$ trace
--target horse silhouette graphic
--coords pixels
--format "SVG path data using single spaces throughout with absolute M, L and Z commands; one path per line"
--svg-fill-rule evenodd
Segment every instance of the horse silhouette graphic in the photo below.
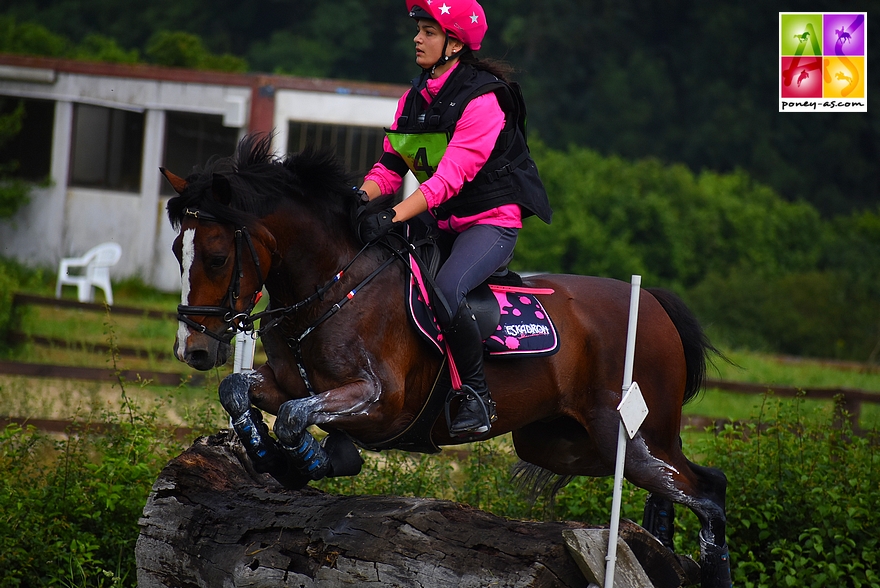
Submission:
M 792 36 L 800 41 L 800 42 L 805 43 L 808 41 L 810 35 L 809 31 L 805 31 L 803 34 L 799 35 L 796 34 Z
M 810 77 L 806 69 L 803 69 L 797 79 L 797 86 L 800 87 L 801 83 L 804 79 L 808 79 Z
M 837 43 L 842 44 L 848 41 L 852 42 L 852 38 L 850 34 L 842 27 L 841 29 L 835 29 L 835 32 L 838 38 Z
M 835 75 L 836 79 L 841 80 L 845 80 L 850 84 L 854 83 L 853 82 L 853 78 L 844 74 L 843 72 L 837 71 Z

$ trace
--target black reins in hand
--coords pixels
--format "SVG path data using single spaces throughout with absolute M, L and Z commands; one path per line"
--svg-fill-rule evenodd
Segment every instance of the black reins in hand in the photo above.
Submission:
M 226 297 L 227 306 L 200 306 L 178 305 L 178 320 L 200 332 L 227 344 L 237 332 L 254 332 L 255 321 L 272 316 L 266 324 L 262 325 L 258 332 L 258 336 L 279 324 L 285 317 L 318 300 L 322 300 L 331 287 L 338 282 L 360 256 L 368 249 L 369 245 L 365 245 L 345 266 L 323 285 L 317 288 L 315 292 L 305 299 L 292 305 L 265 310 L 259 313 L 251 314 L 261 297 L 264 280 L 256 250 L 246 227 L 242 225 L 235 229 L 235 266 Z M 234 305 L 240 296 L 240 282 L 243 277 L 242 254 L 242 239 L 247 243 L 258 274 L 258 289 L 253 295 L 247 309 L 238 313 Z M 321 316 L 296 337 L 288 338 L 288 342 L 294 351 L 298 350 L 300 342 L 319 325 L 341 309 L 365 285 L 395 260 L 391 256 Z M 226 324 L 226 330 L 220 334 L 210 331 L 203 325 L 193 320 L 188 316 L 220 316 Z M 201 220 L 220 223 L 229 223 L 203 211 L 186 209 L 185 215 Z

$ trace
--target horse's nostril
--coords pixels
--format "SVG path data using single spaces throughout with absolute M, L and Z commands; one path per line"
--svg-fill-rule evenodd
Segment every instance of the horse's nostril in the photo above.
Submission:
M 186 354 L 186 363 L 191 367 L 203 371 L 209 370 L 214 367 L 214 359 L 206 350 L 194 350 Z

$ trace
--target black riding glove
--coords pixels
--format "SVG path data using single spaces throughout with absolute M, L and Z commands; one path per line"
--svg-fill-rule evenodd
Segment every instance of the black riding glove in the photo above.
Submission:
M 358 234 L 362 242 L 366 244 L 375 241 L 388 233 L 394 224 L 393 219 L 396 213 L 392 208 L 388 208 L 379 212 L 367 215 L 362 219 L 358 225 Z

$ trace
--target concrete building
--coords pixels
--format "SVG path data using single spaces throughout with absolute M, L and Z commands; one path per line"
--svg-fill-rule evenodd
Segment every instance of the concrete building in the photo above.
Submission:
M 407 88 L 401 86 L 256 74 L 229 74 L 140 65 L 103 64 L 0 54 L 0 111 L 7 112 L 23 102 L 26 116 L 22 133 L 0 151 L 0 163 L 13 159 L 21 164 L 16 174 L 35 183 L 30 202 L 11 219 L 0 220 L 0 255 L 27 263 L 56 267 L 61 258 L 79 255 L 100 242 L 115 241 L 123 247 L 122 261 L 112 269 L 114 279 L 137 275 L 150 285 L 169 291 L 179 289 L 179 269 L 170 249 L 175 235 L 165 215 L 165 202 L 173 193 L 157 170 L 161 165 L 182 176 L 214 155 L 231 155 L 237 142 L 246 132 L 275 132 L 274 145 L 278 153 L 301 151 L 307 144 L 335 147 L 353 173 L 365 173 L 380 155 L 384 129 L 392 120 L 397 100 Z M 410 176 L 404 194 L 415 189 L 415 180 Z

